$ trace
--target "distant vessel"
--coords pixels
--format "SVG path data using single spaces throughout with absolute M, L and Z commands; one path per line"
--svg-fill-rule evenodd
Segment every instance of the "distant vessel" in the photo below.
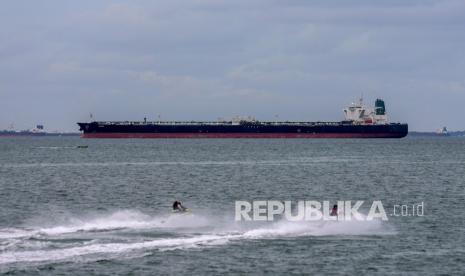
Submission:
M 46 132 L 43 125 L 36 125 L 36 127 L 28 130 L 15 130 L 11 125 L 10 129 L 6 130 L 0 130 L 0 137 L 22 136 L 74 136 L 79 135 L 79 133 L 55 132 Z
M 78 123 L 83 138 L 402 138 L 408 134 L 408 125 L 403 123 L 389 123 L 387 118 L 384 100 L 376 99 L 374 108 L 370 108 L 363 105 L 363 101 L 361 98 L 358 103 L 353 103 L 348 107 L 344 109 L 345 120 L 338 122 L 300 122 L 282 121 L 278 122 L 268 121 L 258 121 L 252 118 L 239 118 L 228 121 L 159 121 L 149 122 L 145 119 L 141 121 L 126 121 L 122 122 L 112 121 L 108 122 L 96 121 L 85 123 Z
M 441 128 L 436 131 L 436 134 L 442 136 L 449 136 L 449 131 L 448 133 L 447 126 L 446 128 L 445 126 Z
M 14 130 L 11 126 L 9 130 L 4 130 L 0 131 L 0 136 L 42 136 L 46 135 L 46 132 L 44 130 L 44 126 L 42 125 L 36 125 L 36 127 L 32 129 L 28 130 L 24 130 L 18 131 Z

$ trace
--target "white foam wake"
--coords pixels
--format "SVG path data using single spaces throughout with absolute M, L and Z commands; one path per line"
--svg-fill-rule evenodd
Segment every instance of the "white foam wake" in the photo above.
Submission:
M 303 236 L 349 236 L 372 235 L 380 235 L 395 234 L 394 230 L 389 228 L 380 221 L 304 221 L 300 222 L 280 221 L 273 224 L 261 227 L 244 232 L 244 237 L 249 238 L 262 238 L 284 236 L 294 237 Z
M 34 227 L 30 229 L 0 229 L 0 242 L 5 244 L 0 255 L 0 264 L 31 262 L 55 262 L 75 258 L 86 258 L 96 254 L 100 257 L 108 258 L 116 254 L 129 253 L 135 251 L 185 249 L 194 247 L 220 245 L 226 244 L 233 240 L 270 239 L 281 237 L 292 237 L 383 235 L 396 233 L 389 226 L 379 221 L 321 221 L 313 222 L 307 221 L 297 222 L 281 221 L 265 223 L 258 225 L 244 225 L 236 223 L 224 224 L 220 218 L 210 216 L 173 214 L 159 217 L 150 216 L 137 211 L 123 210 L 106 215 L 87 218 L 72 219 L 68 224 L 51 227 Z M 91 238 L 90 242 L 79 243 L 73 242 L 61 248 L 49 244 L 61 239 L 65 240 L 69 232 L 76 236 L 87 234 L 86 238 Z M 156 234 L 170 232 L 169 236 L 153 238 L 153 236 L 145 237 L 136 231 L 131 230 L 145 229 Z M 47 243 L 39 243 L 33 247 L 26 246 L 31 237 L 46 238 Z M 132 232 L 132 236 L 123 235 L 119 236 L 119 232 L 114 229 L 123 229 Z M 98 234 L 94 233 L 97 229 Z
M 204 235 L 196 237 L 161 239 L 149 241 L 132 243 L 117 243 L 97 244 L 54 250 L 41 250 L 0 253 L 0 264 L 4 264 L 22 262 L 44 262 L 42 261 L 54 262 L 69 259 L 75 257 L 94 254 L 109 254 L 122 253 L 140 249 L 163 248 L 167 249 L 170 248 L 189 248 L 201 245 L 205 245 L 221 240 L 226 241 L 230 238 L 228 236 L 210 235 Z M 218 243 L 213 243 L 217 245 Z
M 155 217 L 150 216 L 134 210 L 121 210 L 107 215 L 93 216 L 81 218 L 70 218 L 67 222 L 62 225 L 47 227 L 26 227 L 22 229 L 18 228 L 10 228 L 0 229 L 0 239 L 23 238 L 38 236 L 53 236 L 78 232 L 93 231 L 100 231 L 120 229 L 141 229 L 164 228 L 194 228 L 205 227 L 211 225 L 208 219 L 194 214 L 178 215 L 170 215 Z

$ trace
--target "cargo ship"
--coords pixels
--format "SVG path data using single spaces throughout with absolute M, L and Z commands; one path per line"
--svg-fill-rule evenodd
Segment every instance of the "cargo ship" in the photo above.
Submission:
M 357 103 L 353 103 L 343 110 L 345 118 L 343 121 L 335 122 L 276 121 L 258 121 L 253 118 L 237 118 L 227 121 L 223 120 L 213 121 L 157 121 L 149 122 L 145 117 L 143 121 L 94 121 L 86 123 L 78 123 L 83 138 L 402 138 L 408 134 L 408 125 L 404 123 L 389 123 L 386 115 L 385 102 L 381 99 L 376 99 L 374 108 L 365 106 L 361 98 Z

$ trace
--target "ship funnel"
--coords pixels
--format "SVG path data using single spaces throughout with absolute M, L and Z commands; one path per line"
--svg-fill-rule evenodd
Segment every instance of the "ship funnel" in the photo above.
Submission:
M 375 104 L 375 114 L 378 115 L 385 115 L 386 111 L 385 109 L 385 105 L 384 101 L 380 99 L 376 99 Z

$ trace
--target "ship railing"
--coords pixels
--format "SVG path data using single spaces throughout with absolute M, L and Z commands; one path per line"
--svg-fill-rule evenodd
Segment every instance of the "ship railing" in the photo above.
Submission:
M 214 126 L 219 125 L 223 125 L 227 126 L 232 125 L 250 125 L 273 126 L 326 126 L 330 125 L 334 126 L 341 125 L 350 125 L 354 123 L 350 122 L 312 122 L 290 121 L 243 121 L 239 122 L 231 121 L 146 121 L 148 122 L 140 121 L 98 121 L 97 124 L 102 125 L 209 125 Z

